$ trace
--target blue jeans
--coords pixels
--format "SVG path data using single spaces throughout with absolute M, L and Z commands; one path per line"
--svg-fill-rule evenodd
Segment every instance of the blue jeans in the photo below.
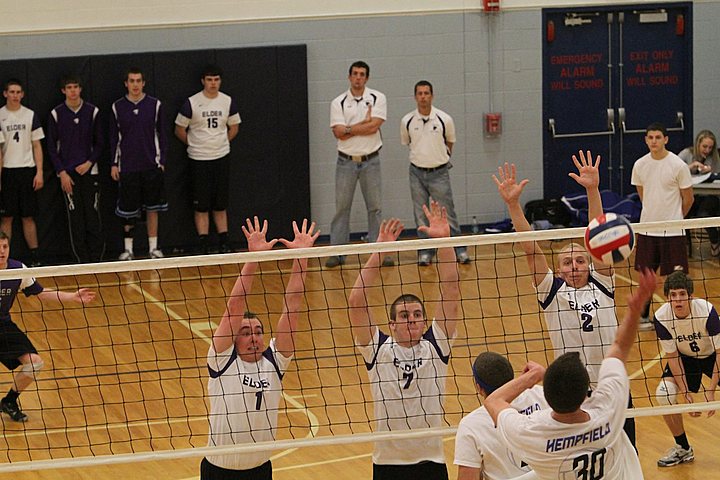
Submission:
M 342 158 L 337 158 L 335 185 L 336 211 L 331 224 L 331 244 L 336 245 L 348 243 L 350 234 L 349 228 L 351 208 L 356 186 L 359 180 L 367 211 L 368 221 L 368 240 L 374 243 L 377 239 L 382 216 L 381 207 L 382 196 L 381 191 L 381 172 L 379 155 L 363 162 L 358 163 Z
M 438 169 L 431 172 L 424 171 L 410 164 L 409 171 L 410 187 L 413 204 L 414 216 L 417 228 L 428 223 L 422 209 L 422 205 L 429 205 L 430 196 L 446 209 L 452 237 L 461 235 L 457 215 L 455 211 L 448 167 Z M 434 255 L 434 249 L 418 250 L 419 255 L 424 253 Z M 466 247 L 455 247 L 456 255 L 466 251 Z M 428 238 L 427 234 L 417 231 L 418 238 Z

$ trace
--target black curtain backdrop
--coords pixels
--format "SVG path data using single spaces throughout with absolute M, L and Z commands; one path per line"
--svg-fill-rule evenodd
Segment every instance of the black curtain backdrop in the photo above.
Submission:
M 114 214 L 118 186 L 110 177 L 108 130 L 111 104 L 126 93 L 124 82 L 126 70 L 133 65 L 142 68 L 146 78 L 146 93 L 160 99 L 163 103 L 169 146 L 164 185 L 170 210 L 160 214 L 159 244 L 166 254 L 193 253 L 197 243 L 190 197 L 188 160 L 184 146 L 174 135 L 174 121 L 180 107 L 187 97 L 201 90 L 200 78 L 203 67 L 210 63 L 218 64 L 224 72 L 221 90 L 236 100 L 242 121 L 238 137 L 231 143 L 230 196 L 228 215 L 230 241 L 235 248 L 246 248 L 241 228 L 245 218 L 255 215 L 269 220 L 269 237 L 292 237 L 292 220 L 301 220 L 310 216 L 307 77 L 305 45 L 145 53 L 0 61 L 0 79 L 18 78 L 25 83 L 25 105 L 37 113 L 45 129 L 49 111 L 64 100 L 60 87 L 60 79 L 67 74 L 78 74 L 83 82 L 83 98 L 99 107 L 106 143 L 100 164 L 103 230 L 106 241 L 106 260 L 114 259 L 122 249 L 122 223 Z M 40 211 L 37 219 L 40 255 L 44 263 L 72 262 L 66 214 L 59 182 L 49 160 L 45 154 L 45 187 L 38 192 Z M 10 254 L 15 258 L 26 258 L 27 252 L 19 219 L 15 220 Z M 147 250 L 145 228 L 138 228 L 134 249 L 141 254 Z

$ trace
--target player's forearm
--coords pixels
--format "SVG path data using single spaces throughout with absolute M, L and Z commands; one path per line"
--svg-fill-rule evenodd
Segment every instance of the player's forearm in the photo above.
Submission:
M 682 213 L 683 217 L 687 216 L 694 202 L 694 198 L 691 187 L 688 194 L 683 190 L 682 201 Z
M 234 285 L 227 303 L 228 314 L 234 316 L 243 315 L 247 301 L 246 298 L 247 294 L 251 291 L 254 278 L 254 274 L 257 268 L 258 264 L 254 262 L 250 262 L 243 265 L 241 272 Z
M 501 411 L 510 407 L 510 403 L 523 392 L 532 387 L 540 380 L 536 380 L 534 372 L 526 372 L 505 384 L 490 394 L 483 403 L 494 422 L 497 426 L 497 419 Z
M 351 290 L 348 302 L 351 307 L 367 307 L 367 302 L 365 289 L 374 286 L 380 273 L 380 253 L 373 253 L 363 267 Z
M 37 173 L 42 174 L 43 170 L 43 152 L 42 147 L 38 141 L 33 142 L 33 155 L 36 166 Z
M 675 354 L 667 358 L 668 365 L 673 375 L 675 382 L 678 387 L 681 394 L 684 394 L 688 392 L 688 388 L 683 368 L 677 352 Z
M 287 284 L 285 298 L 285 307 L 288 312 L 298 312 L 302 302 L 305 290 L 305 280 L 307 268 L 307 259 L 298 259 L 293 262 L 293 268 L 290 279 Z
M 515 202 L 513 203 L 507 204 L 510 217 L 516 232 L 524 232 L 533 231 L 525 215 L 519 202 Z M 524 242 L 520 242 L 521 247 L 526 255 L 543 254 L 536 242 L 532 241 L 526 241 Z
M 69 302 L 77 302 L 79 299 L 77 292 L 67 292 L 55 290 L 48 289 L 44 289 L 41 293 L 36 296 L 42 301 L 52 301 L 64 303 Z
M 175 126 L 175 134 L 178 139 L 185 145 L 188 145 L 187 134 L 187 129 L 183 127 L 179 126 Z
M 588 211 L 589 219 L 593 219 L 603 214 L 602 199 L 598 187 L 585 189 L 588 197 Z
M 228 140 L 231 141 L 238 135 L 239 131 L 239 125 L 237 124 L 229 127 L 228 128 Z
M 379 130 L 381 126 L 384 121 L 382 119 L 374 118 L 368 122 L 361 122 L 350 126 L 350 135 L 360 136 L 371 135 L 375 133 Z

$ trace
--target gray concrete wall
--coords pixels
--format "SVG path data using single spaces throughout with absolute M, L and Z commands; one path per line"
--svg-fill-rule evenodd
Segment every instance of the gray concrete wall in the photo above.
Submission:
M 456 13 L 238 24 L 221 26 L 14 36 L 3 37 L 3 58 L 21 58 L 205 48 L 217 48 L 298 43 L 308 44 L 308 56 L 312 215 L 326 234 L 334 211 L 334 181 L 335 143 L 329 129 L 329 101 L 347 88 L 347 69 L 352 60 L 363 59 L 371 65 L 370 85 L 388 95 L 388 120 L 384 126 L 383 173 L 384 216 L 400 217 L 409 226 L 413 226 L 407 170 L 407 150 L 399 144 L 399 120 L 414 107 L 412 87 L 418 79 L 429 79 L 435 86 L 435 104 L 455 117 L 459 137 L 454 151 L 452 175 L 456 206 L 462 223 L 468 224 L 473 215 L 481 222 L 491 222 L 507 216 L 490 177 L 500 162 L 515 162 L 522 176 L 532 179 L 523 199 L 542 198 L 541 45 L 541 15 L 539 9 L 509 11 L 493 17 L 478 13 Z M 720 40 L 716 19 L 720 18 L 720 2 L 695 4 L 694 26 L 695 124 L 698 130 L 706 127 L 720 132 L 720 94 L 716 48 Z M 483 116 L 492 102 L 493 109 L 503 113 L 503 135 L 488 140 L 483 133 Z M 364 206 L 358 190 L 352 217 L 352 231 L 360 232 L 366 229 Z M 493 53 L 488 55 L 490 41 Z

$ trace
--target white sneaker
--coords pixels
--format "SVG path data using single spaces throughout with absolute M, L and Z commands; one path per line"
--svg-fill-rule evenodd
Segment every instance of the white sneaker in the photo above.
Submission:
M 162 251 L 158 248 L 154 249 L 150 252 L 150 258 L 155 259 L 164 258 L 164 255 Z
M 667 467 L 676 465 L 681 463 L 692 462 L 694 459 L 694 453 L 692 447 L 687 450 L 676 444 L 676 445 L 669 450 L 666 455 L 657 461 L 657 465 L 660 467 Z
M 652 320 L 648 317 L 641 317 L 639 325 L 639 330 L 642 331 L 649 331 L 654 329 L 654 324 Z
M 126 250 L 118 256 L 118 260 L 123 261 L 135 260 L 134 259 L 134 257 L 133 252 L 129 251 L 130 250 Z

